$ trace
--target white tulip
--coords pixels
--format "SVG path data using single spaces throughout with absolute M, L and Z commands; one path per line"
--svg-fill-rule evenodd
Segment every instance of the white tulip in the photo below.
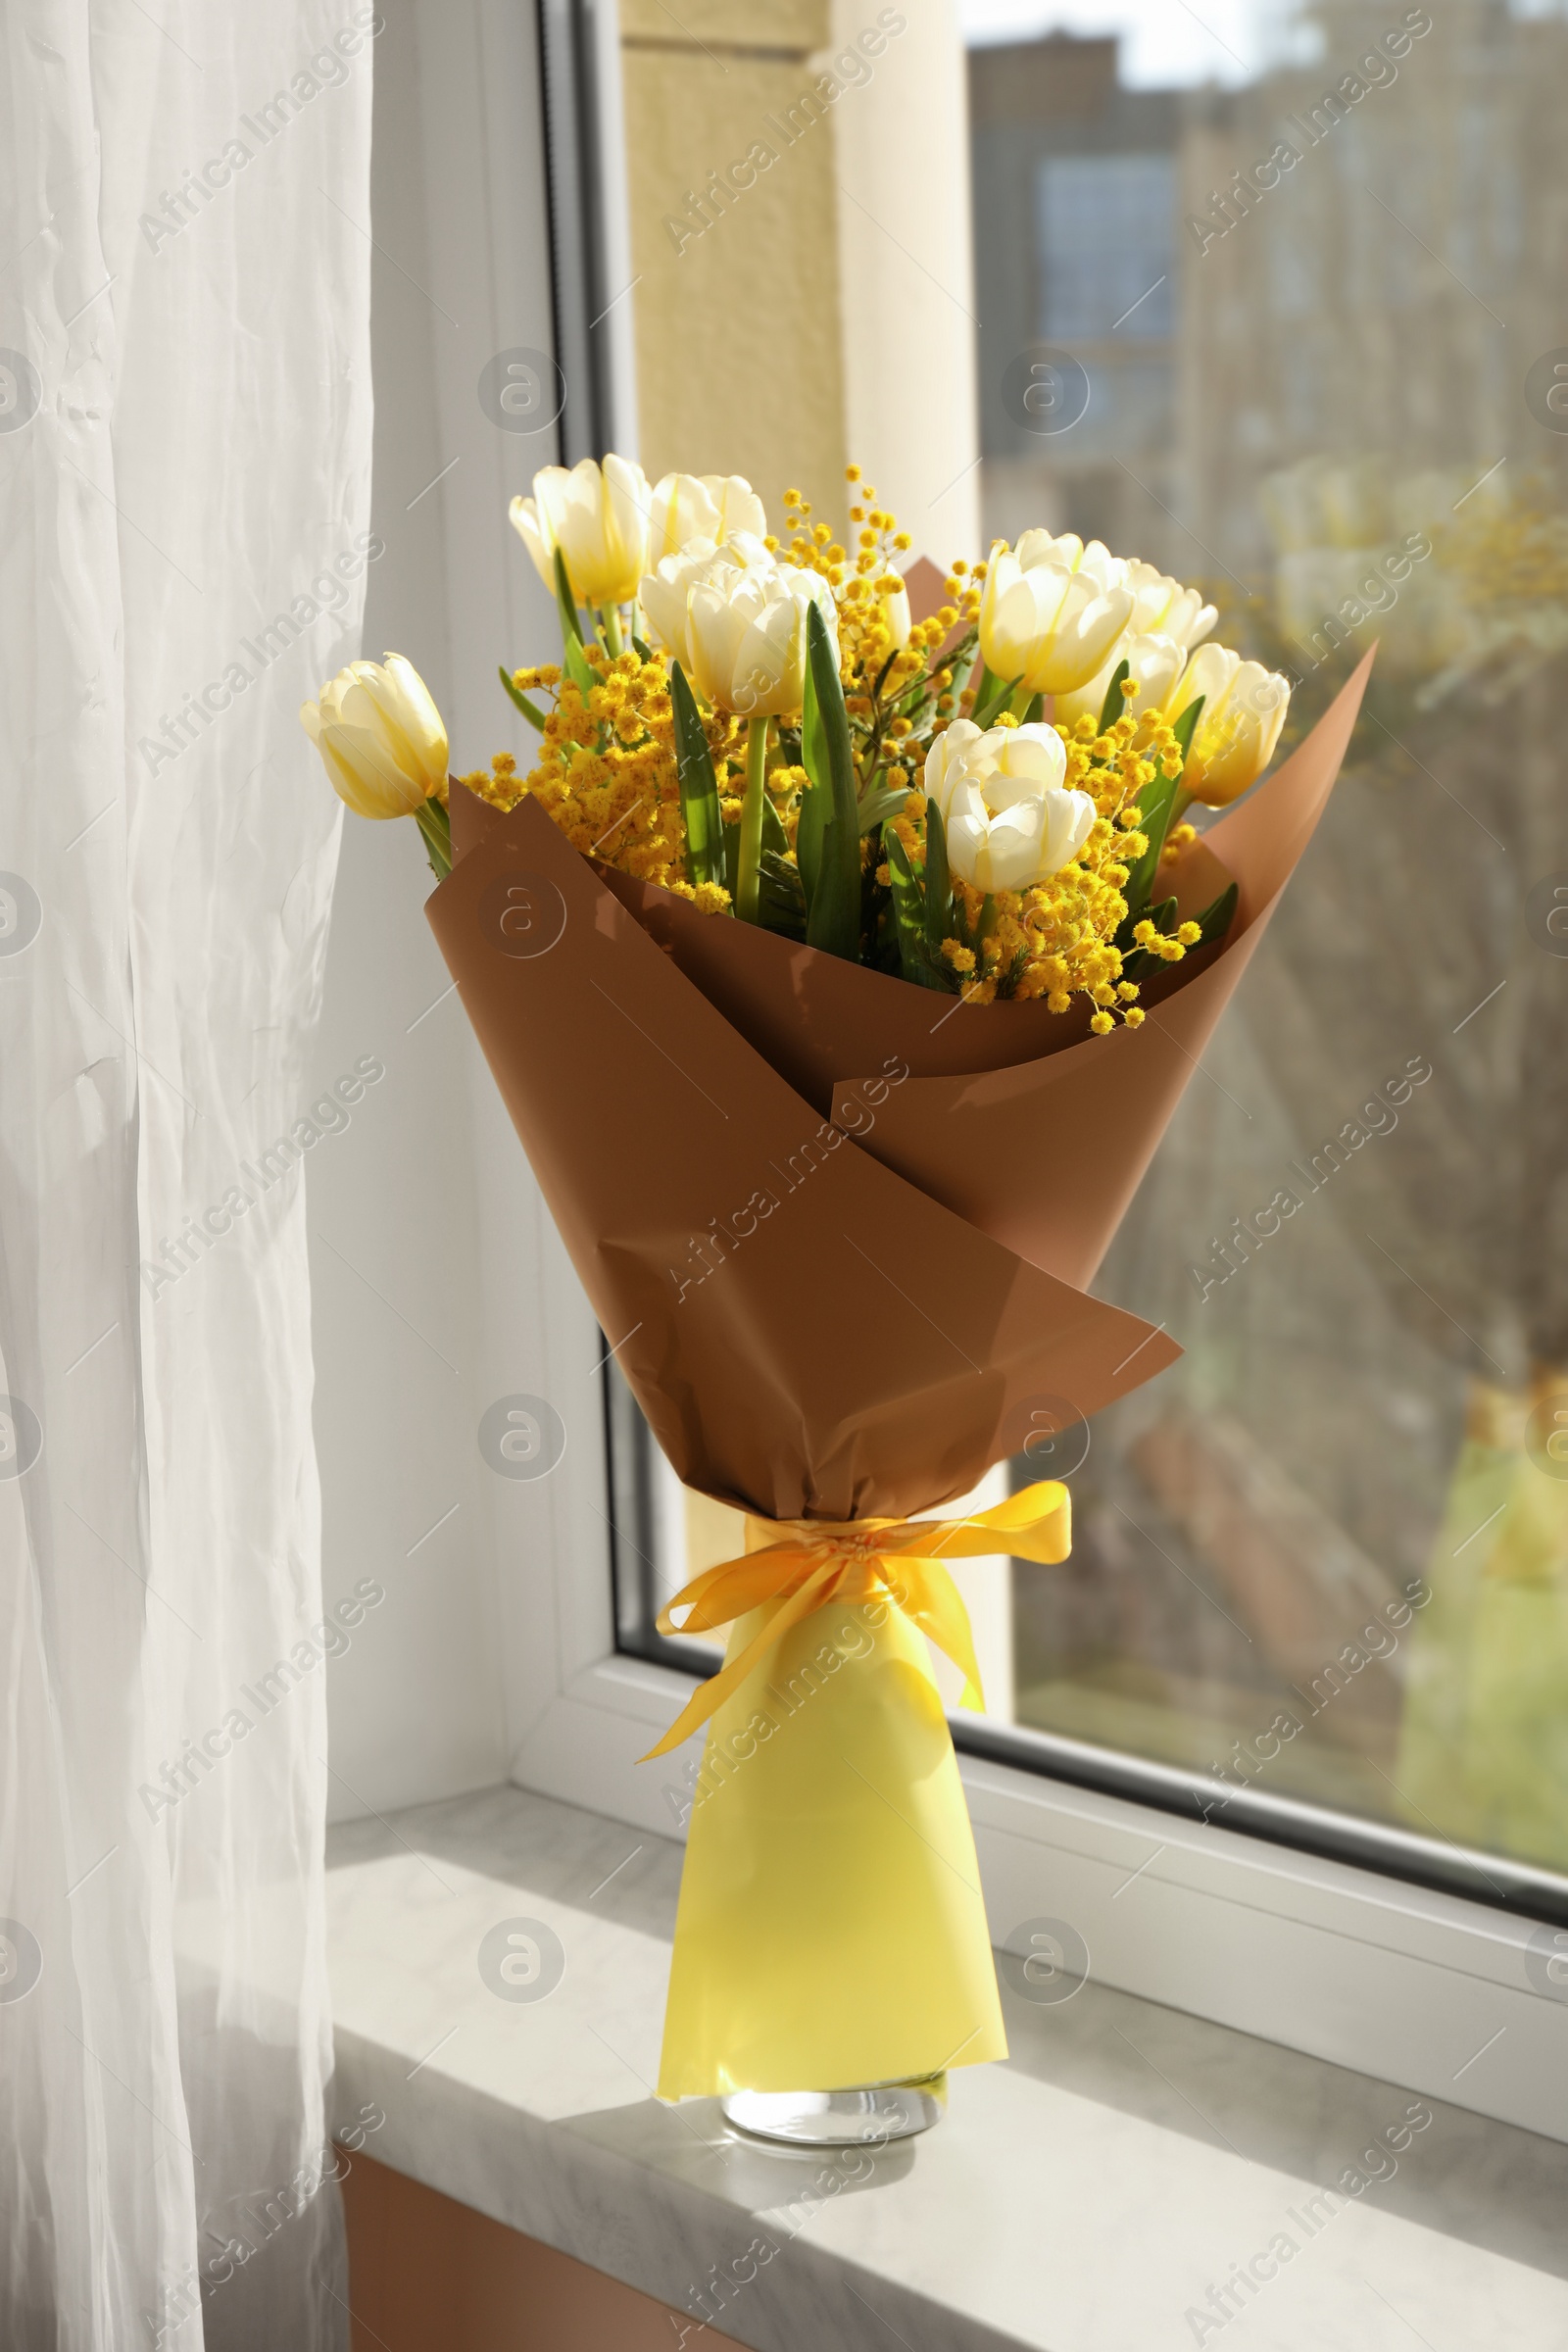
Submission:
M 934 737 L 926 757 L 923 781 L 925 796 L 936 801 L 945 820 L 948 815 L 952 793 L 957 785 L 968 781 L 967 768 L 977 747 L 987 741 L 987 733 L 971 720 L 959 717 Z
M 1213 808 L 1228 806 L 1250 788 L 1272 759 L 1288 709 L 1291 691 L 1286 677 L 1218 645 L 1200 645 L 1166 700 L 1166 713 L 1174 722 L 1200 694 L 1204 699 L 1184 770 L 1182 789 L 1188 797 Z
M 1186 667 L 1187 654 L 1178 639 L 1158 634 L 1121 637 L 1101 671 L 1085 686 L 1055 697 L 1054 717 L 1064 725 L 1088 714 L 1098 726 L 1114 672 L 1124 659 L 1129 664 L 1129 682 L 1137 682 L 1140 692 L 1124 704 L 1124 710 L 1136 716 L 1151 710 L 1163 710 L 1168 696 Z
M 1074 533 L 1054 535 L 1038 526 L 1022 533 L 1013 552 L 1024 570 L 1050 565 L 1071 571 L 1082 570 L 1099 580 L 1102 588 L 1107 589 L 1125 584 L 1128 564 L 1112 556 L 1103 543 L 1096 539 L 1086 544 Z
M 799 711 L 803 708 L 808 607 L 817 605 L 837 653 L 837 612 L 829 584 L 817 573 L 777 562 L 756 536 L 738 532 L 716 550 L 700 541 L 682 557 L 668 558 L 641 582 L 640 595 L 651 627 L 666 650 L 680 662 L 710 705 L 748 717 Z
M 416 812 L 447 779 L 448 740 L 442 719 L 420 676 L 403 657 L 388 653 L 383 664 L 361 661 L 348 665 L 321 688 L 318 700 L 301 706 L 301 720 L 320 754 L 331 783 L 350 808 L 364 817 L 389 818 Z
M 1209 633 L 1218 618 L 1217 608 L 1203 602 L 1200 592 L 1184 586 L 1148 564 L 1133 560 L 1126 564 L 1126 585 L 1133 591 L 1135 602 L 1128 632 L 1130 636 L 1157 635 L 1176 640 L 1187 654 Z
M 761 539 L 768 529 L 763 503 L 743 477 L 711 475 L 701 477 L 674 471 L 661 478 L 651 493 L 649 545 L 645 564 L 655 568 L 669 557 L 679 556 L 700 540 L 715 545 L 740 532 Z
M 1099 671 L 1132 615 L 1135 598 L 1125 584 L 1126 567 L 1096 541 L 1086 547 L 1072 534 L 1057 538 L 1039 530 L 1024 533 L 1016 553 L 994 548 L 983 591 L 979 623 L 981 653 L 992 675 L 1033 693 L 1060 694 L 1082 686 Z
M 1087 794 L 1062 788 L 1067 757 L 1060 737 L 1052 726 L 1029 726 L 982 731 L 969 720 L 957 720 L 933 742 L 925 767 L 925 791 L 943 813 L 951 871 L 979 891 L 1023 891 L 1068 864 L 1080 853 L 1097 817 L 1095 804 Z
M 534 476 L 532 499 L 514 497 L 509 517 L 523 540 L 547 588 L 555 594 L 554 553 L 561 548 L 573 595 L 579 604 L 603 608 L 630 602 L 648 565 L 651 493 L 641 466 L 611 453 L 601 466 L 587 458 L 570 469 L 547 466 Z
M 649 625 L 650 635 L 684 663 L 689 663 L 688 631 L 690 591 L 700 584 L 718 584 L 742 569 L 773 569 L 776 560 L 758 537 L 740 532 L 721 548 L 710 540 L 694 539 L 681 552 L 664 557 L 639 583 L 638 596 Z
M 745 478 L 738 475 L 723 476 L 711 474 L 702 477 L 703 485 L 716 511 L 716 526 L 711 535 L 721 544 L 731 537 L 742 534 L 759 539 L 766 538 L 768 527 L 763 501 Z

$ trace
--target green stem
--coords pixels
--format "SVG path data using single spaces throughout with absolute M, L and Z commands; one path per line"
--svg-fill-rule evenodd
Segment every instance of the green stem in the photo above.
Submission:
M 537 730 L 543 733 L 547 723 L 545 713 L 515 685 L 512 673 L 503 665 L 498 665 L 500 677 L 506 692 L 514 706 Z
M 448 810 L 432 798 L 427 800 L 414 813 L 425 845 L 429 863 L 437 881 L 443 880 L 452 869 L 451 829 Z
M 612 659 L 619 656 L 623 650 L 618 610 L 613 604 L 607 604 L 601 611 L 601 618 L 607 650 Z
M 1023 691 L 1021 685 L 1015 687 L 1012 683 L 991 679 L 988 671 L 987 676 L 990 681 L 990 694 L 984 703 L 977 697 L 972 709 L 974 722 L 984 728 L 989 728 L 1001 712 L 1010 708 L 1016 694 Z
M 756 924 L 760 919 L 760 878 L 769 720 L 766 715 L 754 715 L 748 721 L 747 774 L 740 823 L 735 908 L 737 918 Z
M 1179 784 L 1173 796 L 1166 822 L 1166 838 L 1184 818 L 1187 808 L 1192 805 L 1193 795 Z

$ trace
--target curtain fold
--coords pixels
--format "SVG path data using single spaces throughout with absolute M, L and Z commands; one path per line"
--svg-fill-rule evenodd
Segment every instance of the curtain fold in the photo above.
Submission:
M 10 2352 L 106 2352 L 160 2344 L 327 2352 L 348 2340 L 340 2227 L 331 2171 L 321 1851 L 327 1777 L 303 1166 L 270 1173 L 257 1155 L 305 1112 L 337 844 L 337 807 L 297 725 L 297 704 L 357 649 L 369 539 L 368 174 L 374 13 L 339 0 L 137 7 L 134 0 L 11 0 L 0 28 L 0 2343 Z

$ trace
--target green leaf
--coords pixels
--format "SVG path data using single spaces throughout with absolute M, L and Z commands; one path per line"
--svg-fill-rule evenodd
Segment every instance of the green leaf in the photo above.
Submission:
M 853 961 L 858 961 L 860 895 L 858 858 L 860 838 L 858 825 L 847 827 L 842 819 L 830 814 L 822 827 L 817 883 L 809 905 L 807 941 L 814 948 Z M 849 869 L 849 853 L 857 858 L 853 876 Z
M 776 806 L 770 797 L 763 802 L 762 850 L 764 858 L 770 851 L 780 858 L 788 858 L 789 845 L 787 832 Z
M 559 545 L 555 548 L 553 563 L 556 598 L 564 645 L 568 645 L 574 640 L 579 647 L 583 644 L 582 624 L 572 592 L 563 551 Z
M 515 684 L 513 675 L 503 664 L 498 668 L 501 681 L 510 699 L 526 719 L 542 733 L 546 724 L 546 716 Z
M 807 612 L 808 654 L 802 741 L 809 782 L 806 805 L 818 802 L 814 884 L 808 884 L 808 942 L 815 948 L 858 962 L 859 952 L 861 876 L 860 832 L 851 731 L 832 641 L 819 608 L 812 602 Z
M 807 769 L 808 785 L 802 797 L 797 832 L 797 858 L 809 907 L 815 897 L 820 867 L 822 836 L 832 808 L 825 735 L 808 671 L 800 732 L 800 763 Z
M 1010 688 L 1004 688 L 990 670 L 983 658 L 978 661 L 972 679 L 971 716 L 978 721 L 980 712 L 989 709 L 1001 692 L 1010 693 Z
M 444 879 L 452 868 L 452 850 L 449 811 L 431 797 L 414 811 L 417 825 L 425 844 L 428 861 L 438 883 Z
M 632 637 L 632 645 L 642 662 L 652 663 L 656 658 L 649 644 L 633 630 Z
M 983 729 L 988 728 L 996 716 L 1010 707 L 1016 687 L 1011 683 L 992 681 L 994 690 L 982 706 L 978 694 L 971 712 L 974 723 Z
M 567 678 L 578 688 L 585 700 L 597 682 L 594 671 L 588 662 L 580 643 L 571 639 L 565 646 L 564 656 L 564 667 Z
M 1238 884 L 1233 881 L 1197 918 L 1200 933 L 1200 946 L 1208 944 L 1225 936 L 1233 919 L 1239 896 Z
M 581 623 L 573 599 L 563 554 L 559 544 L 555 551 L 554 562 L 558 613 L 563 633 L 564 666 L 567 677 L 586 696 L 596 681 L 594 673 L 585 658 Z
M 936 801 L 928 798 L 926 805 L 926 850 L 924 883 L 924 924 L 927 949 L 933 958 L 940 957 L 943 941 L 953 933 L 953 897 L 943 816 Z
M 902 808 L 908 797 L 910 787 L 906 785 L 898 787 L 880 786 L 865 794 L 858 803 L 859 829 L 862 835 L 870 833 L 890 815 Z
M 925 941 L 923 895 L 920 880 L 911 863 L 902 837 L 893 829 L 884 834 L 901 971 L 904 978 L 931 988 L 941 985 L 931 972 Z
M 977 951 L 991 935 L 995 927 L 998 911 L 995 896 L 988 891 L 983 897 L 980 914 L 976 923 L 973 938 L 973 945 Z
M 1121 691 L 1123 682 L 1130 676 L 1130 662 L 1124 659 L 1115 668 L 1104 697 L 1097 729 L 1097 735 L 1104 735 L 1115 720 L 1122 716 L 1127 707 L 1126 700 Z
M 723 832 L 716 780 L 712 760 L 695 699 L 678 662 L 671 664 L 670 685 L 681 807 L 686 834 L 688 878 L 694 888 L 705 882 L 722 882 L 726 879 Z
M 1200 694 L 1183 711 L 1174 723 L 1173 729 L 1182 752 L 1184 766 L 1191 748 L 1192 740 L 1206 698 Z
M 733 905 L 738 878 L 741 824 L 738 816 L 723 827 L 722 842 L 723 882 L 729 893 Z
M 808 906 L 815 896 L 820 865 L 822 837 L 828 811 L 828 793 L 809 785 L 802 798 L 797 828 L 797 858 Z
M 805 941 L 807 928 L 807 904 L 798 868 L 793 861 L 772 847 L 764 847 L 760 860 L 759 906 L 760 925 L 774 932 L 801 941 Z
M 1123 894 L 1129 910 L 1118 939 L 1142 918 L 1158 872 L 1173 802 L 1180 787 L 1180 776 L 1168 777 L 1161 768 L 1140 796 L 1140 825 L 1149 845 L 1130 872 Z M 1200 696 L 1178 718 L 1174 729 L 1185 760 L 1204 698 Z

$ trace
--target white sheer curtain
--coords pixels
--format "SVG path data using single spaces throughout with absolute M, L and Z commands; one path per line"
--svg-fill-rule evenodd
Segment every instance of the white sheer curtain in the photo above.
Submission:
M 299 700 L 358 648 L 369 509 L 368 194 L 373 12 L 349 0 L 8 0 L 0 22 L 0 2343 L 7 2352 L 130 2352 L 145 2345 L 319 2352 L 347 2341 L 339 2215 L 323 2153 L 330 2049 L 321 1922 L 325 1735 L 307 1266 L 301 1168 L 263 1187 L 257 1154 L 302 1116 L 337 847 L 336 806 L 296 724 Z

